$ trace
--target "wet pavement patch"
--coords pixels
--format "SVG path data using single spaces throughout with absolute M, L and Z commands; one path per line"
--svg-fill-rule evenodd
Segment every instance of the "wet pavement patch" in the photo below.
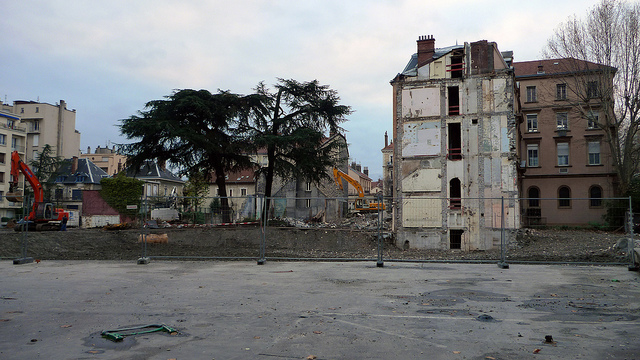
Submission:
M 479 321 L 484 322 L 500 322 L 494 318 L 490 315 L 486 314 L 481 314 L 483 315 L 479 315 L 476 319 Z
M 91 333 L 88 337 L 83 338 L 83 345 L 92 349 L 88 351 L 95 351 L 96 349 L 111 350 L 127 350 L 137 344 L 137 342 L 134 337 L 126 337 L 121 341 L 116 342 L 108 340 L 101 335 L 101 332 Z M 95 354 L 95 352 L 91 352 L 89 353 Z

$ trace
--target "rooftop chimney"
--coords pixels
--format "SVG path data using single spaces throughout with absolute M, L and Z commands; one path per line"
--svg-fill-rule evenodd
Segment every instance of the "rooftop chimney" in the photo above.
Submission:
M 77 156 L 73 156 L 72 160 L 71 173 L 72 175 L 76 173 L 78 168 L 78 158 Z
M 388 145 L 388 135 L 386 131 L 385 132 L 385 149 Z
M 89 145 L 87 148 L 87 154 L 91 154 L 91 149 Z
M 418 66 L 418 68 L 430 62 L 433 58 L 435 50 L 435 40 L 433 35 L 424 35 L 419 37 L 417 41 Z
M 363 173 L 367 176 L 369 176 L 369 172 L 368 167 L 365 166 L 363 169 Z

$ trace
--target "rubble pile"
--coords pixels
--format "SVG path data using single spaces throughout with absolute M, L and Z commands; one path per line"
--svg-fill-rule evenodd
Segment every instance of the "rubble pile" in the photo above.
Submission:
M 356 214 L 352 217 L 341 219 L 340 221 L 324 222 L 320 222 L 310 221 L 292 218 L 283 218 L 277 219 L 285 226 L 299 228 L 321 228 L 342 229 L 346 229 L 369 230 L 373 231 L 378 229 L 378 216 L 376 212 L 372 214 Z M 390 229 L 390 219 L 386 219 L 383 223 L 383 229 L 386 230 Z

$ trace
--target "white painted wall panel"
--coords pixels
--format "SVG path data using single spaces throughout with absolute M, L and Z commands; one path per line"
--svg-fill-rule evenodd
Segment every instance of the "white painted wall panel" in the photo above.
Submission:
M 436 155 L 440 154 L 440 134 L 441 132 L 439 123 L 435 122 L 424 122 L 420 123 L 408 123 L 404 124 L 404 135 L 402 139 L 402 157 Z
M 406 89 L 402 91 L 402 117 L 405 118 L 423 117 L 430 116 L 440 116 L 440 91 L 438 87 L 428 87 L 424 88 Z
M 442 199 L 434 199 L 422 198 L 420 199 L 404 199 L 402 203 L 403 219 L 403 227 L 442 227 L 442 215 L 441 213 Z
M 402 181 L 402 190 L 406 192 L 440 191 L 441 188 L 440 169 L 418 169 L 406 177 Z

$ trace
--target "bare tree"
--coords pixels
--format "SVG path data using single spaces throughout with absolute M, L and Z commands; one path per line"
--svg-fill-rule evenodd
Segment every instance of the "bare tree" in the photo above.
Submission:
M 617 193 L 621 195 L 627 192 L 640 164 L 640 146 L 638 142 L 638 133 L 640 129 L 640 5 L 622 0 L 603 0 L 585 14 L 585 18 L 572 17 L 560 25 L 549 40 L 544 53 L 547 58 L 566 58 L 570 68 L 566 69 L 567 79 L 567 91 L 573 94 L 576 100 L 572 103 L 585 120 L 603 130 L 610 148 L 612 160 L 618 176 Z

